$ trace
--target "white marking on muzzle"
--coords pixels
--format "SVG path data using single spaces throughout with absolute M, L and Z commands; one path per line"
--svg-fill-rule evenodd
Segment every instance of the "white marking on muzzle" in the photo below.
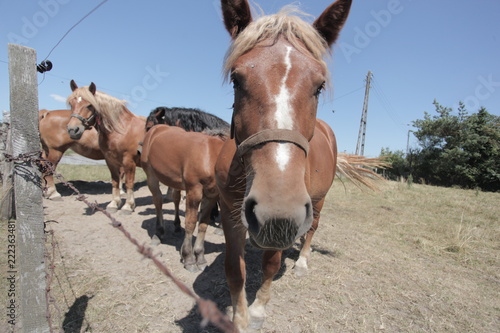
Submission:
M 290 56 L 293 47 L 287 46 L 286 54 L 284 61 L 286 68 L 285 74 L 281 81 L 281 85 L 279 93 L 275 98 L 276 108 L 275 119 L 277 124 L 277 128 L 282 129 L 293 129 L 293 121 L 291 116 L 292 110 L 290 103 L 290 94 L 286 84 L 290 72 L 292 67 Z M 286 144 L 279 144 L 276 153 L 276 161 L 281 171 L 284 171 L 290 159 L 290 147 Z

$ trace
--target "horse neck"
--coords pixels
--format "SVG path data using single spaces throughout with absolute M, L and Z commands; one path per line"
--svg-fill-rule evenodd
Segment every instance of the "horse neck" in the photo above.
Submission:
M 120 111 L 118 119 L 119 119 L 120 124 L 116 125 L 114 131 L 108 131 L 102 123 L 98 126 L 99 135 L 110 136 L 108 135 L 113 135 L 113 132 L 125 132 L 128 126 L 133 119 L 139 117 L 134 114 L 125 106 L 121 106 L 122 108 Z M 124 134 L 126 133 L 121 133 Z

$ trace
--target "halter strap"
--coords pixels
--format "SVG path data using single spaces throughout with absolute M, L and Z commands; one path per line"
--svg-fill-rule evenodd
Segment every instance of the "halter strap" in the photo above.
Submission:
M 84 129 L 89 129 L 93 126 L 89 123 L 92 121 L 93 121 L 96 115 L 95 111 L 92 115 L 87 118 L 83 118 L 81 115 L 77 114 L 74 113 L 70 115 L 70 117 L 74 117 L 81 121 L 83 126 L 86 128 Z
M 260 144 L 264 144 L 270 142 L 281 142 L 292 143 L 298 146 L 305 152 L 306 156 L 308 155 L 309 147 L 309 142 L 302 134 L 297 131 L 285 129 L 267 129 L 254 134 L 249 137 L 238 145 L 237 150 L 240 157 L 241 158 L 252 149 L 256 146 Z

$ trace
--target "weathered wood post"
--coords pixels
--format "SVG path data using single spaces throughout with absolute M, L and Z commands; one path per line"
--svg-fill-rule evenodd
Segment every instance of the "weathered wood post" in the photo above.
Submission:
M 19 324 L 22 332 L 49 332 L 47 316 L 46 281 L 44 235 L 44 225 L 42 199 L 41 174 L 36 164 L 30 161 L 14 161 L 14 187 L 17 231 L 16 246 L 16 262 L 19 279 Z M 40 150 L 40 144 L 38 128 L 38 91 L 36 61 L 36 51 L 20 45 L 8 44 L 9 60 L 10 92 L 11 126 L 12 144 L 14 157 Z
M 14 196 L 13 185 L 13 163 L 6 159 L 4 154 L 12 155 L 11 135 L 10 126 L 10 121 L 0 124 L 0 171 L 2 179 L 2 186 L 0 194 L 0 221 L 7 221 L 12 218 L 15 218 Z

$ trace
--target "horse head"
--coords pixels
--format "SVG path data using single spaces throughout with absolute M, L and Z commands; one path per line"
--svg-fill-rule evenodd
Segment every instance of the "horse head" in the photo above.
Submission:
M 248 230 L 252 243 L 259 248 L 280 250 L 290 247 L 295 240 L 310 229 L 313 218 L 313 210 L 310 189 L 309 174 L 316 170 L 309 170 L 308 158 L 309 144 L 315 131 L 319 95 L 328 84 L 329 73 L 323 58 L 329 52 L 348 16 L 352 0 L 339 0 L 332 4 L 311 25 L 295 15 L 288 15 L 291 9 L 253 21 L 247 1 L 236 1 L 222 0 L 222 7 L 225 25 L 232 38 L 232 45 L 226 56 L 225 71 L 234 88 L 234 104 L 231 135 L 236 145 L 236 155 L 242 165 L 245 187 L 241 212 L 242 222 Z
M 68 134 L 70 135 L 71 139 L 79 140 L 83 134 L 84 131 L 89 129 L 95 125 L 97 114 L 97 103 L 95 99 L 96 89 L 96 85 L 92 82 L 89 86 L 80 88 L 77 85 L 74 80 L 71 79 L 70 86 L 73 93 L 68 97 L 68 103 L 71 107 L 72 112 L 70 120 L 67 125 Z

